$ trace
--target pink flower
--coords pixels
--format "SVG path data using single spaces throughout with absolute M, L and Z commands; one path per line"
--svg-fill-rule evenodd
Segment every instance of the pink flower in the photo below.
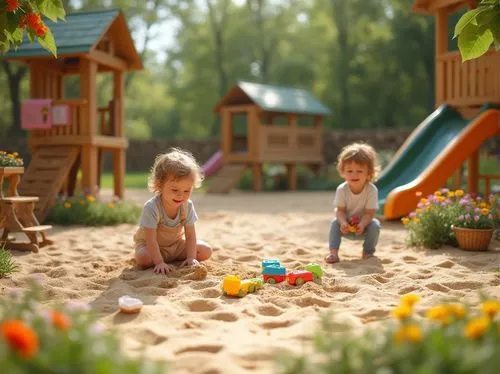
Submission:
M 470 220 L 471 217 L 469 213 L 468 212 L 465 216 L 465 219 L 466 221 Z
M 477 223 L 478 220 L 479 222 L 480 216 L 476 215 L 475 217 L 474 215 L 474 219 Z
M 463 216 L 465 215 L 461 215 L 457 218 L 459 222 L 460 221 L 463 221 L 465 217 Z
M 416 217 L 416 213 L 415 212 L 411 212 L 409 215 L 409 217 L 413 218 Z
M 490 213 L 488 216 L 489 221 L 490 220 L 493 220 L 493 215 Z

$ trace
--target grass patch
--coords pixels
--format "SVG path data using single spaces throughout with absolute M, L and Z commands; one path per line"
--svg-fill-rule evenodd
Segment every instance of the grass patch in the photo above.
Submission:
M 125 189 L 147 189 L 147 187 L 149 172 L 127 172 L 124 179 Z M 108 172 L 102 174 L 101 179 L 101 189 L 113 189 L 113 184 L 114 178 L 113 173 Z
M 13 260 L 10 252 L 5 248 L 5 243 L 0 249 L 0 278 L 3 278 L 8 276 L 18 270 L 18 266 Z

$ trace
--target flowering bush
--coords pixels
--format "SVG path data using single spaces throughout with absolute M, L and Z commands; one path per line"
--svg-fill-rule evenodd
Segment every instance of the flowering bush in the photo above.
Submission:
M 121 223 L 137 223 L 141 212 L 140 208 L 136 204 L 116 199 L 110 202 L 103 202 L 90 195 L 85 196 L 76 196 L 69 199 L 62 199 L 56 203 L 49 213 L 48 221 L 55 224 L 66 225 L 77 225 L 77 224 L 90 226 L 113 225 Z
M 19 158 L 19 154 L 16 152 L 12 153 L 8 153 L 4 151 L 0 151 L 0 167 L 22 167 L 24 163 L 23 164 L 23 159 Z
M 65 11 L 61 0 L 0 0 L 0 52 L 7 52 L 10 48 L 19 46 L 23 40 L 25 32 L 30 42 L 37 41 L 44 48 L 56 56 L 56 46 L 52 31 L 42 19 L 43 15 L 54 22 L 65 19 Z
M 0 298 L 0 361 L 2 365 L 2 373 L 111 373 L 129 374 L 136 373 L 165 373 L 161 364 L 129 359 L 122 354 L 118 340 L 114 334 L 105 330 L 89 312 L 90 308 L 87 304 L 72 302 L 62 306 L 46 307 L 41 304 L 42 299 L 41 286 L 32 280 L 28 289 L 22 293 L 13 293 L 8 297 Z
M 351 331 L 339 333 L 337 324 L 329 317 L 322 318 L 322 326 L 314 336 L 314 349 L 312 353 L 301 355 L 284 354 L 278 361 L 280 372 L 290 374 L 298 373 L 337 374 L 349 373 L 363 374 L 388 373 L 411 374 L 415 373 L 436 374 L 446 373 L 450 374 L 491 373 L 497 372 L 500 359 L 500 301 L 491 299 L 484 299 L 478 310 L 459 303 L 444 303 L 416 313 L 416 305 L 420 298 L 414 294 L 407 294 L 402 297 L 399 305 L 393 310 L 392 315 L 396 321 L 383 324 L 378 331 L 367 331 L 357 336 Z
M 493 195 L 486 200 L 478 196 L 473 196 L 465 193 L 461 190 L 451 191 L 445 188 L 437 191 L 432 195 L 422 198 L 418 204 L 416 210 L 407 217 L 402 218 L 402 221 L 410 232 L 407 239 L 407 244 L 413 246 L 425 246 L 423 247 L 434 249 L 446 244 L 452 245 L 456 245 L 455 235 L 452 228 L 453 226 L 471 228 L 493 228 L 498 226 L 498 197 Z

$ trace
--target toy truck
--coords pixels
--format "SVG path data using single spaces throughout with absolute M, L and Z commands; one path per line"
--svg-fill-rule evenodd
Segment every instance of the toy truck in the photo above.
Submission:
M 227 275 L 223 280 L 221 288 L 223 293 L 228 296 L 243 297 L 249 293 L 253 293 L 257 290 L 262 288 L 263 284 L 262 280 L 256 279 L 241 280 L 240 277 L 233 275 Z
M 305 270 L 295 270 L 288 273 L 287 278 L 289 285 L 301 285 L 305 283 L 305 282 L 314 281 L 321 278 L 323 274 L 321 267 L 318 264 L 312 263 L 305 265 Z
M 279 260 L 272 259 L 270 260 L 266 260 L 262 262 L 262 273 L 264 282 L 267 283 L 273 284 L 282 282 L 286 280 L 286 269 L 280 265 Z

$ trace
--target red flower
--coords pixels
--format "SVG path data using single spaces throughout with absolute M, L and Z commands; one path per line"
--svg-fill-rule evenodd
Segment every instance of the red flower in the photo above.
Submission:
M 36 35 L 39 37 L 44 37 L 47 32 L 47 26 L 42 23 L 36 28 Z
M 1 335 L 4 338 L 8 345 L 22 357 L 28 359 L 32 357 L 37 353 L 39 346 L 38 337 L 35 331 L 19 320 L 8 320 L 3 322 L 0 326 Z
M 25 28 L 26 24 L 26 16 L 22 16 L 19 22 L 19 27 L 21 28 Z
M 25 20 L 26 23 L 31 29 L 36 30 L 37 30 L 42 23 L 41 18 L 39 14 L 35 12 L 31 12 L 26 15 Z
M 66 330 L 70 327 L 70 322 L 67 316 L 60 312 L 56 311 L 52 311 L 51 318 L 52 316 L 52 322 L 55 326 L 61 330 L 65 331 Z
M 13 12 L 18 9 L 19 5 L 19 1 L 17 0 L 5 0 L 7 7 L 7 11 L 9 12 Z

